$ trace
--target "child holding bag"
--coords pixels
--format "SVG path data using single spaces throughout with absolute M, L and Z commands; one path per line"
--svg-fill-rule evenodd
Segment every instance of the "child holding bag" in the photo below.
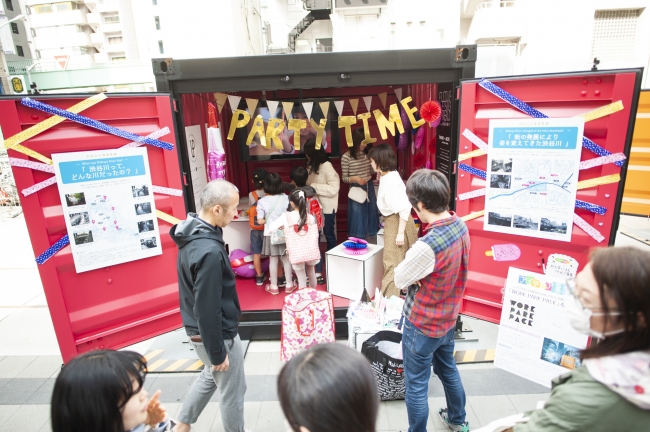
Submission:
M 301 189 L 295 189 L 289 196 L 291 211 L 278 218 L 269 226 L 269 230 L 283 229 L 285 234 L 287 254 L 282 257 L 283 262 L 290 262 L 297 276 L 299 289 L 306 288 L 308 278 L 310 287 L 315 288 L 317 283 L 315 265 L 320 262 L 319 235 L 315 217 L 307 212 L 305 191 Z M 287 293 L 291 292 L 287 288 Z
M 270 227 L 280 216 L 283 216 L 289 205 L 289 201 L 287 197 L 283 192 L 283 184 L 280 176 L 276 173 L 268 173 L 264 181 L 264 188 L 265 196 L 258 201 L 257 208 L 257 216 L 259 224 L 264 224 L 264 236 L 262 250 L 262 254 L 270 257 L 269 274 L 270 272 L 270 283 L 265 286 L 265 290 L 273 295 L 279 294 L 278 281 L 278 263 L 281 258 L 283 265 L 286 279 L 288 284 L 286 288 L 287 293 L 293 292 L 297 288 L 292 279 L 292 272 L 291 265 L 288 258 L 284 257 L 286 249 L 286 245 L 283 238 L 283 233 Z

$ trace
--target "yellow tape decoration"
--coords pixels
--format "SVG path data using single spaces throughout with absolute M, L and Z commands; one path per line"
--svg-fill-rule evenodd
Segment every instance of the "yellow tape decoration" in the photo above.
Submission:
M 478 149 L 473 151 L 465 153 L 459 154 L 458 161 L 462 161 L 487 154 L 484 150 L 480 149 Z
M 17 151 L 47 164 L 52 164 L 51 160 L 37 152 L 20 145 L 27 140 L 49 129 L 66 120 L 63 116 L 53 116 L 7 139 L 4 144 L 5 148 Z M 67 111 L 77 114 L 86 109 L 106 99 L 105 93 L 100 93 L 84 100 L 67 109 Z
M 163 212 L 159 210 L 156 210 L 156 216 L 160 219 L 173 225 L 177 224 L 181 221 L 180 220 L 173 216 Z
M 596 109 L 580 115 L 575 117 L 583 117 L 586 123 L 587 122 L 598 119 L 622 110 L 625 109 L 621 100 L 612 103 Z
M 461 217 L 462 220 L 466 222 L 480 217 L 485 215 L 485 210 L 480 210 L 482 211 L 475 212 Z
M 615 175 L 610 175 L 596 178 L 587 180 L 579 181 L 577 184 L 577 190 L 580 190 L 593 187 L 607 184 L 616 183 L 620 181 L 620 174 L 613 174 Z

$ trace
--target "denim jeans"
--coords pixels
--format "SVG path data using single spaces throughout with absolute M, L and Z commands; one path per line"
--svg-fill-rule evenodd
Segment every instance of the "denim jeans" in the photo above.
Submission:
M 427 421 L 429 413 L 428 398 L 428 383 L 431 376 L 431 366 L 443 384 L 447 405 L 449 421 L 453 424 L 464 424 L 466 414 L 465 410 L 466 398 L 464 390 L 454 358 L 454 327 L 442 338 L 432 338 L 425 335 L 406 318 L 403 333 L 403 350 L 405 374 L 406 396 L 406 404 L 409 423 L 409 432 L 426 432 Z
M 335 226 L 335 222 L 336 214 L 334 211 L 330 214 L 323 213 L 324 221 L 323 233 L 325 237 L 327 245 L 326 251 L 327 251 L 333 248 L 337 245 L 337 240 Z M 315 266 L 316 273 L 322 273 L 322 268 L 324 257 L 321 252 L 321 259 L 319 263 Z
M 374 186 L 370 180 L 366 185 L 362 186 L 355 184 L 350 184 L 350 188 L 357 187 L 361 188 L 368 193 L 368 201 L 361 203 L 348 198 L 348 236 L 364 239 L 377 235 L 379 228 L 379 214 Z

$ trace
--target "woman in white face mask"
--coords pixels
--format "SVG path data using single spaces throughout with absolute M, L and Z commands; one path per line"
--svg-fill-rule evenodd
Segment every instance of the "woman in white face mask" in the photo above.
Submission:
M 590 261 L 569 285 L 574 295 L 574 300 L 568 303 L 565 310 L 570 323 L 578 331 L 592 336 L 595 342 L 580 354 L 583 365 L 553 380 L 552 393 L 544 408 L 520 415 L 519 420 L 511 419 L 498 429 L 490 426 L 484 430 L 524 432 L 543 431 L 578 431 L 601 432 L 650 430 L 650 325 L 650 252 L 630 247 L 614 247 L 593 251 Z M 510 429 L 506 428 L 518 421 L 523 422 Z

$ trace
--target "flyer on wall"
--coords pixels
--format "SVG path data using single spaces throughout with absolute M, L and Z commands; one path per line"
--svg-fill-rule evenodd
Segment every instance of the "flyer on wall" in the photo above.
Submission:
M 162 254 L 148 159 L 146 147 L 111 150 L 53 154 L 52 158 L 74 261 L 77 273 L 146 258 Z
M 198 211 L 200 196 L 204 189 L 207 183 L 207 171 L 204 154 L 202 138 L 200 125 L 199 125 L 185 127 L 189 167 L 190 165 L 191 178 L 195 205 Z
M 568 292 L 565 279 L 553 278 L 541 274 L 510 267 L 508 272 L 494 363 L 495 366 L 539 384 L 551 388 L 551 380 L 580 366 L 579 352 L 587 346 L 588 336 L 579 333 L 573 329 L 565 315 L 564 308 L 573 295 Z
M 560 118 L 553 119 L 490 120 L 486 188 L 486 216 L 484 220 L 484 230 L 489 231 L 570 242 L 571 238 L 584 125 L 584 118 Z

